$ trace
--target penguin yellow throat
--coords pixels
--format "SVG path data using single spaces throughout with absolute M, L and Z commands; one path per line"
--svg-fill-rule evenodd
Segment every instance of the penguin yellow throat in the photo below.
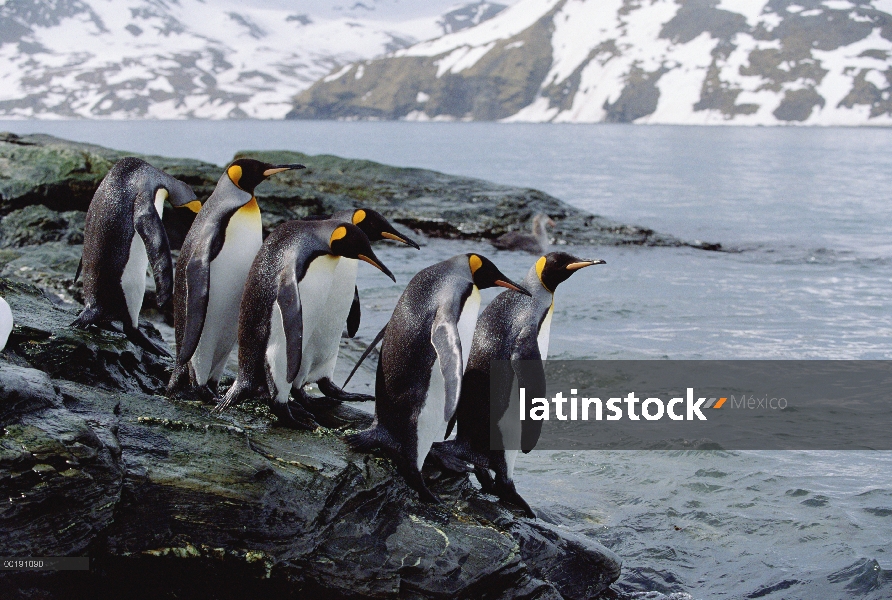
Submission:
M 250 201 L 244 205 L 237 211 L 237 215 L 241 218 L 256 219 L 260 220 L 260 210 L 256 198 L 252 197 Z
M 256 199 L 252 197 L 252 199 L 240 208 L 236 212 L 231 218 L 229 222 L 229 227 L 234 227 L 238 230 L 253 231 L 259 232 L 262 228 L 261 215 Z

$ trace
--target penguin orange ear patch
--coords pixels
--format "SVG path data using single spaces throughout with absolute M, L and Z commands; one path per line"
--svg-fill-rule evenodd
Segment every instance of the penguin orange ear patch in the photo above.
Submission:
M 472 254 L 469 258 L 469 264 L 472 274 L 476 272 L 483 264 L 481 259 L 476 255 Z
M 361 209 L 354 212 L 352 220 L 353 224 L 357 224 L 363 221 L 366 217 L 366 212 Z
M 229 177 L 236 186 L 239 182 L 242 176 L 242 168 L 238 165 L 231 165 L 227 171 Z
M 330 238 L 329 246 L 335 241 L 344 238 L 347 234 L 347 229 L 343 226 L 338 226 L 333 232 Z
M 542 279 L 544 269 L 546 265 L 547 260 L 546 256 L 541 256 L 537 261 L 535 266 L 537 275 L 544 288 L 549 289 L 544 283 Z

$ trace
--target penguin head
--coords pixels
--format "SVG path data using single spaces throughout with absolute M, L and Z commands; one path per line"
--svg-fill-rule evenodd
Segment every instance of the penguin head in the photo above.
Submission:
M 163 188 L 167 193 L 167 199 L 173 207 L 185 207 L 195 213 L 200 211 L 202 204 L 197 198 L 192 188 L 188 184 L 176 179 L 172 178 Z
M 241 189 L 249 193 L 253 196 L 255 187 L 260 183 L 273 174 L 288 170 L 302 169 L 307 168 L 303 165 L 299 164 L 289 164 L 275 165 L 248 158 L 241 158 L 232 162 L 227 168 L 227 174 L 232 182 Z
M 420 248 L 418 244 L 412 240 L 401 234 L 378 212 L 370 209 L 358 209 L 353 212 L 352 219 L 353 224 L 360 228 L 366 235 L 370 242 L 375 242 L 384 239 L 389 239 L 397 241 L 410 246 L 416 249 Z
M 331 253 L 338 256 L 365 261 L 377 268 L 389 277 L 395 282 L 395 278 L 391 271 L 378 259 L 371 248 L 369 240 L 363 231 L 353 224 L 342 223 L 335 228 L 330 237 L 329 244 Z
M 541 283 L 548 291 L 553 293 L 558 285 L 567 279 L 579 269 L 598 264 L 605 264 L 605 261 L 598 259 L 582 259 L 564 252 L 552 252 L 540 257 L 535 265 L 536 272 Z
M 498 286 L 504 287 L 519 292 L 528 296 L 531 296 L 530 292 L 526 289 L 510 280 L 488 259 L 478 254 L 471 253 L 466 255 L 471 273 L 473 282 L 479 289 L 483 289 Z

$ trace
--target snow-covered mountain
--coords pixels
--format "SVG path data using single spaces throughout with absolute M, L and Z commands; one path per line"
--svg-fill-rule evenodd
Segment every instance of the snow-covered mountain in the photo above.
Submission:
M 719 123 L 744 124 L 892 125 L 892 0 L 522 0 L 479 25 L 395 51 L 381 59 L 359 61 L 314 84 L 297 98 L 291 118 L 350 118 L 714 124 Z
M 343 3 L 308 0 L 270 2 L 225 0 L 0 0 L 0 117 L 211 118 L 281 118 L 291 109 L 295 95 L 342 65 L 370 58 L 479 23 L 499 12 L 500 7 L 484 2 L 433 13 L 418 6 L 400 9 L 399 0 L 367 0 Z

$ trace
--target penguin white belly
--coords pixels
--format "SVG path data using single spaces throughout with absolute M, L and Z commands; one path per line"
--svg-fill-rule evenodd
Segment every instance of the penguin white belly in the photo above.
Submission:
M 121 286 L 125 299 L 129 316 L 134 327 L 138 326 L 138 318 L 143 300 L 146 284 L 148 261 L 147 251 L 144 242 L 138 233 L 134 232 L 131 242 L 128 258 L 121 276 Z
M 481 299 L 479 290 L 475 284 L 472 288 L 471 293 L 464 303 L 457 326 L 461 343 L 463 364 L 463 371 L 467 366 L 472 342 L 480 307 Z
M 121 286 L 124 294 L 128 312 L 133 326 L 138 327 L 138 318 L 144 298 L 148 263 L 147 251 L 144 242 L 138 233 L 134 231 L 127 262 L 121 276 Z M 168 195 L 167 189 L 159 188 L 156 193 L 154 201 L 154 206 L 160 218 L 163 214 L 163 204 Z
M 293 383 L 294 387 L 301 387 L 309 381 L 308 376 L 312 368 L 319 358 L 319 347 L 315 344 L 316 338 L 316 330 L 325 323 L 327 317 L 329 294 L 336 269 L 339 263 L 339 257 L 327 255 L 315 259 L 311 262 L 304 276 L 298 284 L 301 305 L 303 326 L 301 363 L 298 374 Z
M 436 359 L 433 365 L 427 394 L 418 416 L 417 423 L 417 453 L 416 460 L 418 469 L 421 470 L 426 457 L 435 441 L 443 441 L 447 429 L 448 421 L 444 419 L 445 405 L 445 381 L 443 377 L 439 359 Z
M 550 330 L 554 309 L 554 305 L 552 303 L 540 327 L 537 338 L 537 341 L 540 354 L 542 360 L 546 360 L 549 346 Z
M 4 350 L 13 327 L 13 317 L 11 309 L 9 305 L 4 298 L 0 297 L 0 351 Z
M 274 397 L 276 402 L 282 404 L 287 403 L 291 386 L 287 379 L 287 344 L 285 336 L 284 325 L 281 309 L 277 301 L 273 305 L 270 326 L 270 333 L 266 353 L 266 360 L 270 375 L 275 389 L 269 389 L 270 394 Z
M 252 201 L 233 215 L 225 232 L 224 244 L 219 253 L 210 264 L 209 291 L 205 322 L 199 342 L 191 361 L 199 385 L 204 385 L 210 380 L 217 381 L 236 342 L 240 304 L 246 280 L 254 259 L 262 243 L 262 227 L 256 201 Z
M 308 347 L 310 352 L 306 382 L 314 382 L 327 377 L 332 379 L 338 355 L 340 340 L 344 331 L 354 297 L 359 261 L 354 259 L 340 258 L 334 271 L 326 305 L 320 313 Z
M 443 441 L 448 427 L 448 422 L 452 415 L 447 418 L 445 414 L 445 382 L 442 372 L 439 358 L 437 358 L 432 369 L 430 380 L 426 397 L 418 416 L 417 427 L 418 446 L 417 463 L 420 470 L 428 453 L 434 442 Z M 477 287 L 473 286 L 472 291 L 463 306 L 457 324 L 461 344 L 463 371 L 467 365 L 474 331 L 477 321 L 480 303 L 480 294 Z
M 513 480 L 513 473 L 517 456 L 518 456 L 518 450 L 506 450 L 504 451 L 507 468 L 507 477 L 509 480 Z
M 520 446 L 522 430 L 521 423 L 517 418 L 519 411 L 519 404 L 518 383 L 516 379 L 513 384 L 508 407 L 506 411 L 498 422 L 498 428 L 506 446 L 516 448 Z M 508 475 L 511 479 L 517 452 L 516 450 L 505 450 L 504 453 L 508 469 Z M 526 402 L 530 401 L 529 395 Z

